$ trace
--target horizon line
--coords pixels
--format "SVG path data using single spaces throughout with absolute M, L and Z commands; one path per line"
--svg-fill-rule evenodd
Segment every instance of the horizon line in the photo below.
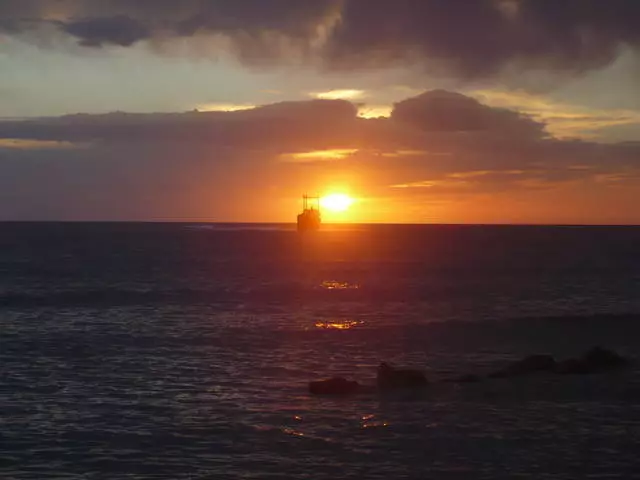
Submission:
M 169 219 L 125 220 L 4 220 L 0 220 L 0 224 L 35 224 L 39 223 L 46 224 L 115 224 L 199 224 L 222 225 L 290 225 L 295 228 L 296 222 L 267 222 L 245 221 L 225 221 L 177 219 L 173 220 Z M 412 223 L 376 222 L 338 222 L 336 223 L 323 223 L 323 225 L 334 227 L 359 225 L 364 226 L 458 226 L 462 227 L 469 226 L 485 226 L 506 227 L 510 226 L 533 227 L 540 227 L 544 226 L 553 227 L 640 227 L 638 223 L 465 223 L 461 222 L 443 223 Z

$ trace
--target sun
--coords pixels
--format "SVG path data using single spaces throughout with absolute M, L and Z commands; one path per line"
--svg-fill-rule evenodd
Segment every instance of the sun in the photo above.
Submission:
M 334 212 L 343 212 L 348 210 L 354 201 L 349 195 L 338 193 L 327 195 L 321 198 L 320 203 L 322 208 Z

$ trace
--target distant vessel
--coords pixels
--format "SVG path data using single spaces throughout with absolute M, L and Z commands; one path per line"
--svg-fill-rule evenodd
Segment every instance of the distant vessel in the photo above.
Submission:
M 297 229 L 300 233 L 312 231 L 317 231 L 320 227 L 321 222 L 320 201 L 320 197 L 310 197 L 307 195 L 303 195 L 303 211 L 297 217 Z

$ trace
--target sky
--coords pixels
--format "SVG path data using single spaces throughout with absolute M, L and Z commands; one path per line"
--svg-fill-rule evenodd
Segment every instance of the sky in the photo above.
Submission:
M 325 222 L 578 224 L 640 224 L 640 28 L 639 0 L 180 0 L 4 0 L 0 1 L 0 220 L 294 222 L 302 194 L 345 193 L 355 200 L 346 212 L 325 212 Z

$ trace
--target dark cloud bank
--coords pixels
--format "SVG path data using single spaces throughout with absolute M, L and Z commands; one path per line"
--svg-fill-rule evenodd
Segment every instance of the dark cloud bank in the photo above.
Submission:
M 210 113 L 73 115 L 64 117 L 0 122 L 0 218 L 182 218 L 205 217 L 216 211 L 225 218 L 247 218 L 248 212 L 232 200 L 249 192 L 257 198 L 269 191 L 295 191 L 308 186 L 307 179 L 353 173 L 373 196 L 430 196 L 434 198 L 471 199 L 474 195 L 549 190 L 577 183 L 600 189 L 640 188 L 640 144 L 598 144 L 593 142 L 558 140 L 547 134 L 543 125 L 515 111 L 488 107 L 459 93 L 437 90 L 397 103 L 391 118 L 367 119 L 357 117 L 357 107 L 349 102 L 324 100 L 276 103 L 247 111 Z M 339 161 L 316 158 L 296 158 L 296 153 L 330 149 L 358 150 Z M 21 148 L 5 143 L 1 139 L 22 139 Z
M 130 46 L 144 40 L 160 41 L 206 34 L 222 35 L 232 40 L 235 53 L 247 62 L 286 62 L 292 51 L 283 44 L 305 52 L 305 57 L 331 68 L 349 70 L 361 67 L 376 67 L 410 63 L 427 65 L 430 71 L 438 69 L 464 77 L 490 76 L 507 67 L 546 69 L 557 72 L 574 73 L 607 65 L 625 48 L 636 50 L 640 47 L 640 2 L 635 0 L 241 0 L 3 0 L 0 4 L 0 31 L 15 35 L 29 35 L 45 28 L 58 30 L 76 39 L 79 44 L 87 47 Z

